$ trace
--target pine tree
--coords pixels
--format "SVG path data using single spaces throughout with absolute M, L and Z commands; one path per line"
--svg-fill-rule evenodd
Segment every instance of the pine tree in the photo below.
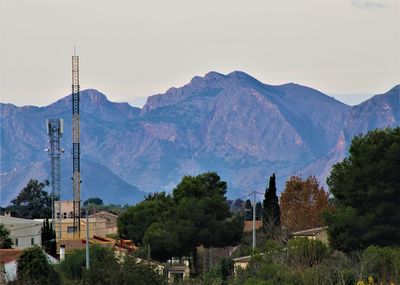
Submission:
M 274 172 L 272 176 L 270 176 L 269 185 L 265 192 L 265 197 L 263 201 L 263 209 L 264 207 L 263 214 L 264 212 L 263 219 L 263 223 L 264 229 L 268 226 L 272 226 L 280 227 L 281 223 L 280 218 L 280 209 L 278 201 L 278 198 L 276 194 L 276 178 Z

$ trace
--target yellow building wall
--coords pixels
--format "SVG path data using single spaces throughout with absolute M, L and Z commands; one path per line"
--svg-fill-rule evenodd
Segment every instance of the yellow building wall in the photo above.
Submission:
M 86 219 L 81 219 L 80 228 L 80 233 L 74 233 L 73 228 L 73 219 L 61 219 L 61 238 L 64 239 L 82 238 L 86 238 Z M 107 236 L 107 231 L 106 220 L 98 218 L 89 218 L 89 236 L 91 239 L 94 235 L 103 236 Z M 55 228 L 57 240 L 59 237 L 60 221 L 56 219 L 55 224 Z

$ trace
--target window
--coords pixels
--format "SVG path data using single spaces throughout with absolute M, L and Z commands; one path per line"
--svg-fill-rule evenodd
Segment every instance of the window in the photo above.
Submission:
M 68 226 L 67 229 L 67 233 L 74 233 L 74 227 L 72 226 Z
M 18 246 L 18 238 L 16 238 L 15 241 L 15 246 Z
M 31 241 L 31 245 L 34 245 L 34 238 L 32 236 Z
M 63 219 L 66 219 L 67 217 L 67 213 L 65 211 L 63 214 Z
M 56 216 L 58 220 L 59 218 L 60 220 L 60 212 L 57 212 Z

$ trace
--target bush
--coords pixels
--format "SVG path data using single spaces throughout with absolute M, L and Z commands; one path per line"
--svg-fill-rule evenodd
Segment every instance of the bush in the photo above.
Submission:
M 65 260 L 63 260 L 60 264 L 58 268 L 62 275 L 66 278 L 74 281 L 78 281 L 82 280 L 83 276 L 83 272 L 86 264 L 85 251 L 83 250 L 75 250 L 68 254 L 67 253 Z
M 371 276 L 380 283 L 389 284 L 392 282 L 396 284 L 400 283 L 400 248 L 383 247 L 369 246 L 363 253 L 361 262 L 363 267 L 365 271 L 363 274 L 362 278 L 366 279 Z
M 351 259 L 344 255 L 339 255 L 335 256 L 332 256 L 325 259 L 318 265 L 311 267 L 306 268 L 299 276 L 299 284 L 310 285 L 336 284 L 345 285 L 349 284 L 353 285 L 355 282 L 357 274 L 356 265 Z
M 294 276 L 288 269 L 285 265 L 278 263 L 273 262 L 269 256 L 255 255 L 251 260 L 246 270 L 238 270 L 237 279 L 236 278 L 237 284 L 277 284 L 284 285 L 295 284 L 294 281 L 295 281 Z
M 302 268 L 305 267 L 310 267 L 320 263 L 329 255 L 329 248 L 325 244 L 318 240 L 313 240 L 306 238 L 296 238 L 288 241 L 288 264 L 292 267 Z
M 119 277 L 119 281 L 118 285 L 126 285 L 130 284 L 141 285 L 153 285 L 162 284 L 163 280 L 163 277 L 157 266 L 153 265 L 146 261 L 141 261 L 139 262 L 137 258 L 132 255 L 128 255 L 130 256 L 126 256 L 120 268 L 121 272 Z
M 17 284 L 32 285 L 55 285 L 60 284 L 60 279 L 58 274 L 53 268 L 50 264 L 46 256 L 40 247 L 34 246 L 23 251 L 17 262 Z
M 67 255 L 65 260 L 60 264 L 59 269 L 66 281 L 70 281 L 76 284 L 87 284 L 106 285 L 111 284 L 122 285 L 126 284 L 147 285 L 153 285 L 162 284 L 163 277 L 156 265 L 149 263 L 145 261 L 141 261 L 131 254 L 118 261 L 113 251 L 110 249 L 97 246 L 90 246 L 90 267 L 88 271 L 85 267 L 86 265 L 85 250 L 77 250 Z

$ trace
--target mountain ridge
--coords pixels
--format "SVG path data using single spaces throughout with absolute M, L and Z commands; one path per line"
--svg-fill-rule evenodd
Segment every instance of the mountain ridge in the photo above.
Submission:
M 345 156 L 351 137 L 358 132 L 389 125 L 400 125 L 400 110 L 396 104 L 400 98 L 400 85 L 395 86 L 382 96 L 377 95 L 361 104 L 351 107 L 315 89 L 293 83 L 274 85 L 265 84 L 243 72 L 237 71 L 225 75 L 215 72 L 208 72 L 204 77 L 194 76 L 188 84 L 181 87 L 168 89 L 165 93 L 150 96 L 142 109 L 124 103 L 110 102 L 104 94 L 94 89 L 81 90 L 81 127 L 82 159 L 88 162 L 93 173 L 98 167 L 107 176 L 114 177 L 115 184 L 128 190 L 126 201 L 137 201 L 145 192 L 170 191 L 183 175 L 192 175 L 207 171 L 217 171 L 228 184 L 230 198 L 255 189 L 262 191 L 266 186 L 268 176 L 273 172 L 277 173 L 279 191 L 281 192 L 286 178 L 295 174 L 316 174 L 323 185 L 331 165 Z M 43 150 L 46 146 L 45 118 L 58 117 L 65 119 L 65 132 L 61 143 L 66 150 L 62 163 L 68 165 L 71 137 L 70 95 L 44 107 L 23 107 L 0 105 L 1 121 L 1 177 L 14 170 L 18 171 L 31 162 L 37 163 L 49 161 Z M 124 201 L 125 192 L 109 185 L 107 189 L 101 189 L 105 182 L 97 183 L 94 176 L 89 178 L 90 193 L 95 193 L 94 188 L 105 195 L 104 200 L 110 202 Z M 27 178 L 20 174 L 0 187 L 4 197 L 14 197 L 19 190 L 12 187 Z M 42 168 L 38 176 L 49 177 L 49 169 Z M 62 188 L 71 189 L 69 180 Z M 111 192 L 119 193 L 116 198 Z

